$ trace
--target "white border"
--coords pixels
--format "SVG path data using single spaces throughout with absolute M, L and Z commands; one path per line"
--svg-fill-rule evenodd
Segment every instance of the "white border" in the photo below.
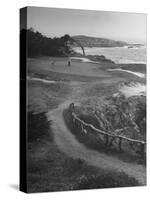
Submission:
M 139 200 L 144 199 L 148 199 L 148 195 L 150 187 L 141 187 L 117 189 L 110 189 L 92 190 L 68 192 L 51 193 L 29 194 L 25 194 L 16 190 L 14 185 L 18 184 L 19 174 L 19 149 L 19 91 L 19 42 L 19 8 L 26 6 L 58 7 L 96 10 L 100 10 L 133 12 L 148 13 L 148 22 L 150 13 L 149 9 L 148 0 L 108 0 L 103 1 L 97 0 L 40 0 L 34 1 L 24 0 L 20 1 L 4 0 L 1 4 L 0 18 L 1 22 L 1 40 L 0 47 L 1 51 L 0 74 L 0 82 L 1 80 L 0 89 L 1 94 L 0 101 L 0 107 L 1 105 L 0 114 L 1 117 L 0 122 L 0 134 L 1 132 L 0 148 L 0 199 L 18 200 L 29 199 L 36 200 L 43 199 L 41 200 L 50 199 L 63 199 L 67 200 L 84 199 L 114 199 L 116 200 L 121 198 L 122 200 L 129 199 L 134 199 Z M 148 111 L 150 100 L 148 91 Z M 147 78 L 149 79 L 149 69 L 147 70 Z M 150 39 L 148 38 L 147 45 L 150 44 Z M 148 113 L 147 122 L 150 121 L 149 115 Z M 148 158 L 150 154 L 150 151 L 148 147 Z M 146 134 L 149 135 L 149 128 Z M 150 53 L 148 45 L 148 55 Z M 148 136 L 148 141 L 150 141 L 150 136 Z M 148 26 L 148 34 L 150 32 Z M 149 89 L 149 81 L 148 79 L 148 87 Z M 150 183 L 148 178 L 148 186 Z M 148 176 L 149 178 L 149 170 L 148 171 Z M 149 56 L 148 58 L 148 64 L 149 62 Z M 150 169 L 149 164 L 148 169 Z

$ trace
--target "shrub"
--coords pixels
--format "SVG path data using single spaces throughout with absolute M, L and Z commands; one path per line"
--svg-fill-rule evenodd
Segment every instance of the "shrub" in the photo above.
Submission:
M 43 139 L 41 138 L 48 137 L 51 141 L 52 139 L 52 134 L 49 132 L 51 132 L 49 124 L 51 122 L 48 122 L 47 117 L 46 119 L 45 113 L 33 114 L 32 112 L 28 112 L 28 127 L 27 131 L 28 129 L 28 134 L 27 136 L 28 142 L 33 142 L 38 140 L 39 139 Z
M 81 177 L 80 178 L 77 184 L 76 189 L 83 189 L 104 188 L 121 187 L 137 186 L 139 185 L 138 181 L 134 178 L 128 177 L 129 176 L 124 173 L 120 172 L 110 172 L 106 173 L 107 172 L 103 173 L 99 176 L 94 175 L 87 177 L 83 176 Z

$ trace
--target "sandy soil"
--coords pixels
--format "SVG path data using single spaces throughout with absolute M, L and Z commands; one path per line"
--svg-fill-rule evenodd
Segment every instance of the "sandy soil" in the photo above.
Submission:
M 141 96 L 146 96 L 146 85 L 139 83 L 135 83 L 135 84 L 127 86 L 125 85 L 121 87 L 120 87 L 119 91 L 123 94 L 126 96 L 124 97 L 128 97 L 126 98 L 133 96 L 138 96 L 143 95 Z

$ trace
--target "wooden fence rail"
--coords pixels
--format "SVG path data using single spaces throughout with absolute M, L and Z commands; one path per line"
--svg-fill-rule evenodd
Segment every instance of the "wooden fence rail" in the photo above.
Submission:
M 123 136 L 111 134 L 102 130 L 96 128 L 91 124 L 89 124 L 85 122 L 79 118 L 77 116 L 75 113 L 72 113 L 72 117 L 79 122 L 84 126 L 92 129 L 92 130 L 97 132 L 98 133 L 102 135 L 105 135 L 113 137 L 122 139 L 126 140 L 130 142 L 144 144 L 146 144 L 146 142 L 144 141 L 137 140 L 125 137 L 126 136 Z
M 98 129 L 91 124 L 85 122 L 78 117 L 75 113 L 75 108 L 73 103 L 71 103 L 69 108 L 72 118 L 72 119 L 75 123 L 76 121 L 81 127 L 82 132 L 83 130 L 87 132 L 86 128 L 90 128 L 93 131 L 100 135 L 101 135 L 105 136 L 106 140 L 106 145 L 110 145 L 111 147 L 112 142 L 117 138 L 119 142 L 118 145 L 120 152 L 122 149 L 121 150 L 122 140 L 124 140 L 133 144 L 139 144 L 141 147 L 142 153 L 141 151 L 142 155 L 145 154 L 145 150 L 146 142 L 144 141 L 142 141 L 134 139 L 119 135 L 117 135 L 114 133 L 112 134 L 107 132 L 103 130 Z M 111 138 L 110 144 L 109 142 L 109 138 Z

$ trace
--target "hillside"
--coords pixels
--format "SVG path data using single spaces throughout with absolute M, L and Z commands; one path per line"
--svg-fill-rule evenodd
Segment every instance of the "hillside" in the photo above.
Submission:
M 92 37 L 80 35 L 76 35 L 78 36 L 73 36 L 73 37 L 78 43 L 79 41 L 81 45 L 85 47 L 120 47 L 128 45 L 126 42 L 121 41 L 117 41 L 109 39 L 103 38 Z M 76 44 L 73 45 L 76 46 Z

